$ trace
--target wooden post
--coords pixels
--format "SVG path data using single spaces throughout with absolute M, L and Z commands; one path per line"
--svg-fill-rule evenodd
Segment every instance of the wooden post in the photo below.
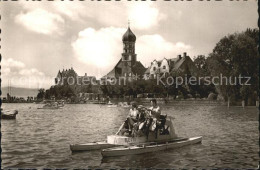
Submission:
M 257 109 L 259 106 L 259 102 L 260 101 L 256 100 L 256 105 Z
M 245 108 L 245 100 L 242 100 L 242 107 Z
M 229 109 L 230 106 L 230 97 L 228 97 L 228 102 L 227 105 Z

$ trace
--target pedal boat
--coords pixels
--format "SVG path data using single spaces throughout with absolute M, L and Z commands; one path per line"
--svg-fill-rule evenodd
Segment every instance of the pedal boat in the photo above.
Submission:
M 102 150 L 102 155 L 105 156 L 115 156 L 119 155 L 124 154 L 124 152 L 127 154 L 133 154 L 136 152 L 131 150 L 136 150 L 140 149 L 143 151 L 139 151 L 135 153 L 140 153 L 152 151 L 157 149 L 161 150 L 165 148 L 174 147 L 179 147 L 185 145 L 201 142 L 202 138 L 201 137 L 193 138 L 181 138 L 176 136 L 175 132 L 172 121 L 174 121 L 172 117 L 168 116 L 164 125 L 168 127 L 168 134 L 160 134 L 158 130 L 157 136 L 156 138 L 155 132 L 150 132 L 147 139 L 147 136 L 137 136 L 139 137 L 126 136 L 122 135 L 123 127 L 123 123 L 116 134 L 114 135 L 107 136 L 107 140 L 106 141 L 86 143 L 84 144 L 72 144 L 71 143 L 70 148 L 72 152 L 79 151 L 81 151 Z M 125 152 L 126 148 L 132 152 Z M 140 146 L 146 146 L 146 149 L 144 149 Z M 111 148 L 112 149 L 107 149 L 107 148 Z

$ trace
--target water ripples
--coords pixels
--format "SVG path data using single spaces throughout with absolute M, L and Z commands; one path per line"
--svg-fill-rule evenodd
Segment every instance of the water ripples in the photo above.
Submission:
M 175 117 L 174 122 L 175 131 L 181 137 L 203 136 L 202 144 L 194 145 L 176 149 L 138 155 L 125 156 L 113 158 L 102 158 L 100 151 L 72 153 L 69 148 L 69 144 L 76 143 L 81 143 L 105 140 L 107 135 L 115 134 L 122 123 L 126 118 L 128 112 L 128 108 L 109 108 L 104 105 L 66 105 L 63 109 L 55 110 L 50 110 L 36 109 L 41 106 L 34 104 L 3 104 L 4 109 L 18 109 L 19 113 L 16 120 L 2 120 L 2 125 L 1 129 L 2 135 L 2 167 L 5 168 L 108 168 L 125 168 L 129 167 L 144 168 L 247 168 L 257 168 L 259 159 L 258 154 L 258 110 L 255 108 L 228 108 L 220 106 L 163 106 L 162 112 Z

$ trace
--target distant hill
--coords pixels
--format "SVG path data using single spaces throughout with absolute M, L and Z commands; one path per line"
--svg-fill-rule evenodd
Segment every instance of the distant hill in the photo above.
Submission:
M 29 96 L 36 97 L 38 93 L 38 89 L 22 88 L 16 87 L 12 87 L 11 90 L 11 96 L 22 97 L 26 97 L 26 99 L 28 95 Z M 8 92 L 8 87 L 2 87 L 1 90 L 2 90 L 2 94 L 1 97 L 6 97 Z

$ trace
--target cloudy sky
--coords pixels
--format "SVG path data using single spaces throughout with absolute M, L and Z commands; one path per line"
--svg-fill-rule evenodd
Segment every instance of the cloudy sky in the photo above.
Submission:
M 54 77 L 56 77 L 58 70 L 67 69 L 73 67 L 79 75 L 84 75 L 84 73 L 95 76 L 99 78 L 111 70 L 120 58 L 122 51 L 122 36 L 126 30 L 129 19 L 131 29 L 137 37 L 136 46 L 137 59 L 147 67 L 153 59 L 172 58 L 186 51 L 191 58 L 198 55 L 208 55 L 212 50 L 216 44 L 223 36 L 237 32 L 243 31 L 247 28 L 257 28 L 257 1 L 234 1 L 234 2 L 226 0 L 222 2 L 162 2 L 130 2 L 126 1 L 116 2 L 77 1 L 35 2 L 20 1 L 18 2 L 9 2 L 2 1 L 0 8 L 2 18 L 0 24 L 2 31 L 1 37 L 2 71 L 2 86 L 8 86 L 8 80 L 12 82 L 12 86 L 17 86 L 29 88 L 37 88 L 42 87 L 47 88 L 54 84 Z

